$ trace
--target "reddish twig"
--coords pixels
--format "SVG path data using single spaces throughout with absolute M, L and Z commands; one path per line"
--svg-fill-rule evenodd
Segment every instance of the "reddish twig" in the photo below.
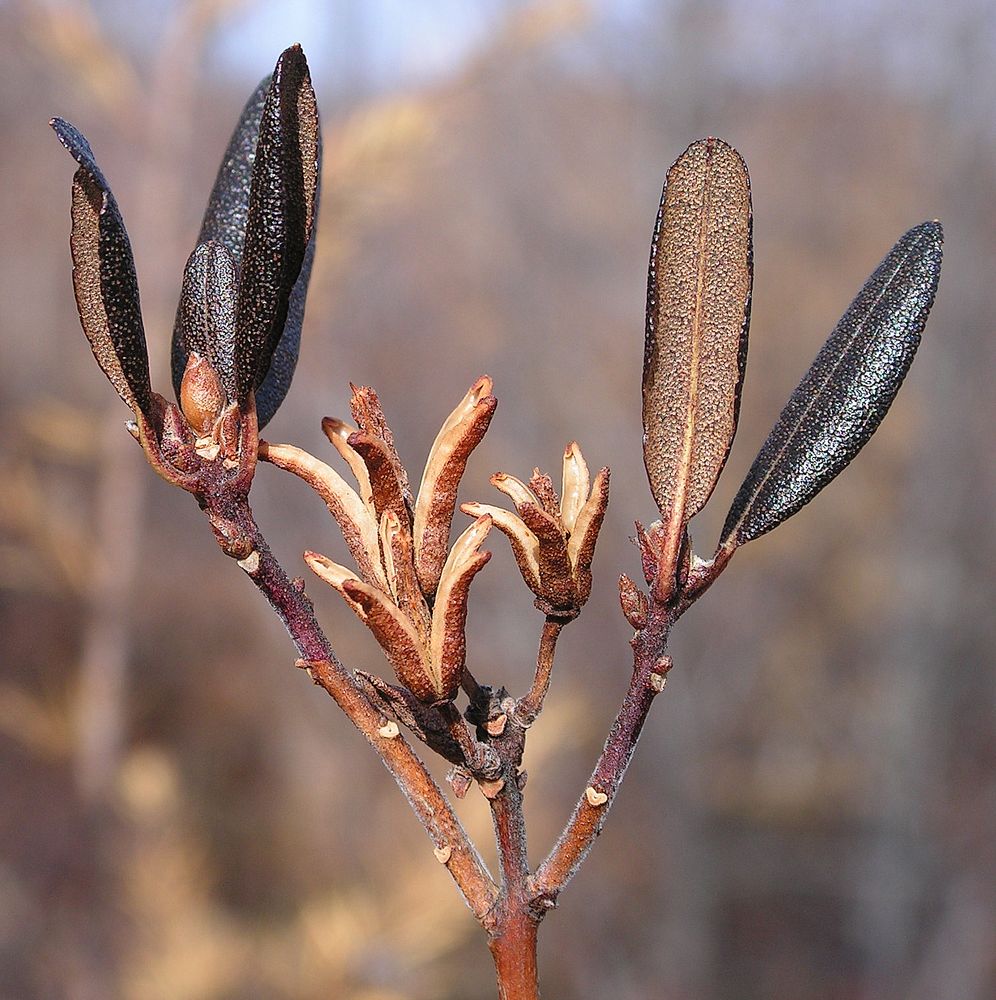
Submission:
M 652 601 L 648 623 L 633 639 L 634 667 L 629 688 L 587 785 L 558 841 L 531 881 L 533 904 L 551 906 L 564 886 L 577 871 L 602 828 L 634 752 L 643 726 L 655 697 L 662 689 L 672 661 L 664 652 L 669 631 L 674 619 L 674 612 Z
M 350 673 L 338 660 L 327 638 L 315 618 L 313 608 L 302 587 L 293 584 L 271 552 L 254 519 L 246 497 L 205 497 L 204 508 L 212 523 L 222 522 L 227 532 L 237 529 L 248 555 L 238 562 L 284 623 L 315 683 L 325 689 L 381 758 L 399 786 L 432 841 L 436 858 L 445 864 L 476 918 L 483 921 L 499 897 L 497 886 L 441 790 L 393 722 L 372 705 Z
M 544 700 L 549 688 L 557 641 L 561 631 L 566 623 L 565 619 L 547 616 L 542 631 L 538 649 L 536 669 L 531 689 L 515 706 L 515 721 L 526 728 L 533 723 L 542 711 Z

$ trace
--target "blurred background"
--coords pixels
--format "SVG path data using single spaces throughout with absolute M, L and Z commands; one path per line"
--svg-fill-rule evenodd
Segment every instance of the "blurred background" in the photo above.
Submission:
M 543 995 L 562 998 L 969 1000 L 996 996 L 996 693 L 992 572 L 996 185 L 996 8 L 984 0 L 778 3 L 773 0 L 405 3 L 401 0 L 0 0 L 0 339 L 0 998 L 475 1000 L 495 995 L 485 943 L 391 780 L 324 693 L 293 668 L 294 649 L 260 598 L 219 550 L 190 498 L 155 479 L 122 426 L 127 414 L 94 365 L 74 312 L 68 246 L 71 162 L 45 124 L 56 113 L 82 127 L 115 191 L 134 243 L 156 384 L 167 388 L 167 346 L 181 275 L 218 162 L 245 97 L 287 44 L 302 41 L 313 68 L 327 142 L 319 240 L 298 379 L 266 435 L 329 456 L 319 418 L 347 414 L 348 380 L 377 386 L 413 476 L 445 415 L 482 371 L 493 375 L 501 408 L 467 473 L 462 498 L 496 502 L 490 472 L 558 471 L 564 444 L 577 437 L 592 467 L 611 464 L 613 493 L 585 615 L 565 633 L 547 711 L 530 736 L 526 802 L 533 863 L 543 858 L 583 786 L 628 681 L 630 632 L 617 609 L 616 575 L 639 572 L 631 521 L 654 516 L 641 462 L 640 387 L 646 259 L 664 173 L 691 140 L 714 133 L 736 145 L 752 169 L 756 266 L 751 346 L 739 436 L 712 505 L 691 525 L 699 550 L 708 555 L 735 489 L 784 400 L 867 275 L 907 227 L 936 216 L 946 225 L 945 275 L 917 362 L 885 425 L 850 470 L 781 530 L 747 547 L 673 637 L 674 669 L 598 847 L 541 930 Z M 478 678 L 525 691 L 541 623 L 500 536 L 472 597 L 469 662 Z M 262 466 L 254 490 L 256 513 L 280 559 L 296 574 L 304 547 L 346 558 L 322 504 L 298 481 Z M 383 673 L 378 649 L 336 596 L 316 581 L 308 587 L 344 661 Z M 483 799 L 472 793 L 457 809 L 490 858 L 490 823 Z

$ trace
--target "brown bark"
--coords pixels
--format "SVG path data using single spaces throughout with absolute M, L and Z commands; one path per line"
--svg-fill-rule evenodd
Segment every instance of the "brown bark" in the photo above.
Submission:
M 499 1000 L 538 1000 L 537 943 L 538 922 L 527 912 L 519 911 L 504 923 L 501 931 L 489 937 L 489 947 L 495 966 Z

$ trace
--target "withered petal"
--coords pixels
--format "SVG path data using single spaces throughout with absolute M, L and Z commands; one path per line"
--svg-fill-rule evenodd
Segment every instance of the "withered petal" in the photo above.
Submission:
M 567 544 L 559 522 L 535 504 L 524 503 L 518 507 L 519 515 L 538 540 L 539 545 L 538 552 L 542 597 L 555 609 L 565 609 L 575 605 L 573 575 L 568 555 Z
M 535 467 L 529 482 L 529 486 L 534 494 L 538 498 L 541 508 L 557 521 L 561 521 L 561 514 L 560 501 L 553 485 L 552 478 L 546 473 Z
M 424 644 L 428 645 L 431 628 L 430 614 L 416 577 L 413 559 L 413 543 L 406 524 L 398 518 L 394 511 L 385 510 L 380 521 L 380 537 L 385 569 L 392 594 L 398 607 L 411 620 Z
M 589 596 L 591 587 L 591 573 L 590 569 L 598 536 L 609 503 L 609 485 L 610 473 L 608 468 L 602 468 L 596 476 L 592 489 L 591 495 L 578 515 L 574 530 L 568 541 L 568 556 L 576 582 L 578 594 L 582 602 Z
M 490 481 L 495 487 L 509 498 L 518 510 L 521 505 L 531 505 L 541 507 L 540 501 L 530 488 L 520 480 L 508 474 L 499 472 L 490 477 Z
M 320 554 L 309 551 L 304 556 L 309 568 L 338 591 L 360 620 L 369 628 L 402 682 L 419 697 L 431 701 L 436 699 L 423 647 L 412 625 L 381 590 L 357 579 L 351 571 Z
M 343 589 L 349 597 L 361 606 L 365 616 L 364 620 L 381 646 L 400 681 L 420 699 L 432 703 L 443 697 L 423 646 L 411 621 L 407 619 L 385 594 L 377 589 L 354 579 L 343 582 Z

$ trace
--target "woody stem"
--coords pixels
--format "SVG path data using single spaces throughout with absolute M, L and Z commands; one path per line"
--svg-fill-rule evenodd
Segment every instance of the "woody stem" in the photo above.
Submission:
M 529 692 L 517 703 L 515 711 L 516 720 L 523 726 L 530 726 L 542 711 L 544 700 L 549 688 L 555 655 L 557 641 L 566 621 L 552 616 L 547 616 L 542 631 L 538 648 L 536 669 L 533 682 Z
M 652 600 L 647 624 L 633 639 L 634 665 L 630 685 L 584 792 L 580 797 L 570 819 L 553 849 L 531 880 L 532 896 L 537 902 L 553 906 L 560 891 L 579 868 L 601 830 L 636 748 L 639 737 L 654 699 L 661 689 L 672 661 L 665 654 L 666 641 L 674 618 L 672 610 Z
M 250 554 L 238 562 L 283 622 L 313 680 L 328 692 L 389 769 L 438 851 L 449 849 L 446 866 L 475 916 L 482 920 L 497 900 L 498 889 L 447 800 L 419 758 L 401 735 L 384 736 L 380 732 L 387 720 L 371 703 L 348 670 L 337 658 L 315 615 L 310 601 L 302 587 L 291 582 L 269 548 L 254 519 L 246 496 L 219 492 L 198 498 L 216 533 L 229 539 L 236 534 L 239 550 Z

